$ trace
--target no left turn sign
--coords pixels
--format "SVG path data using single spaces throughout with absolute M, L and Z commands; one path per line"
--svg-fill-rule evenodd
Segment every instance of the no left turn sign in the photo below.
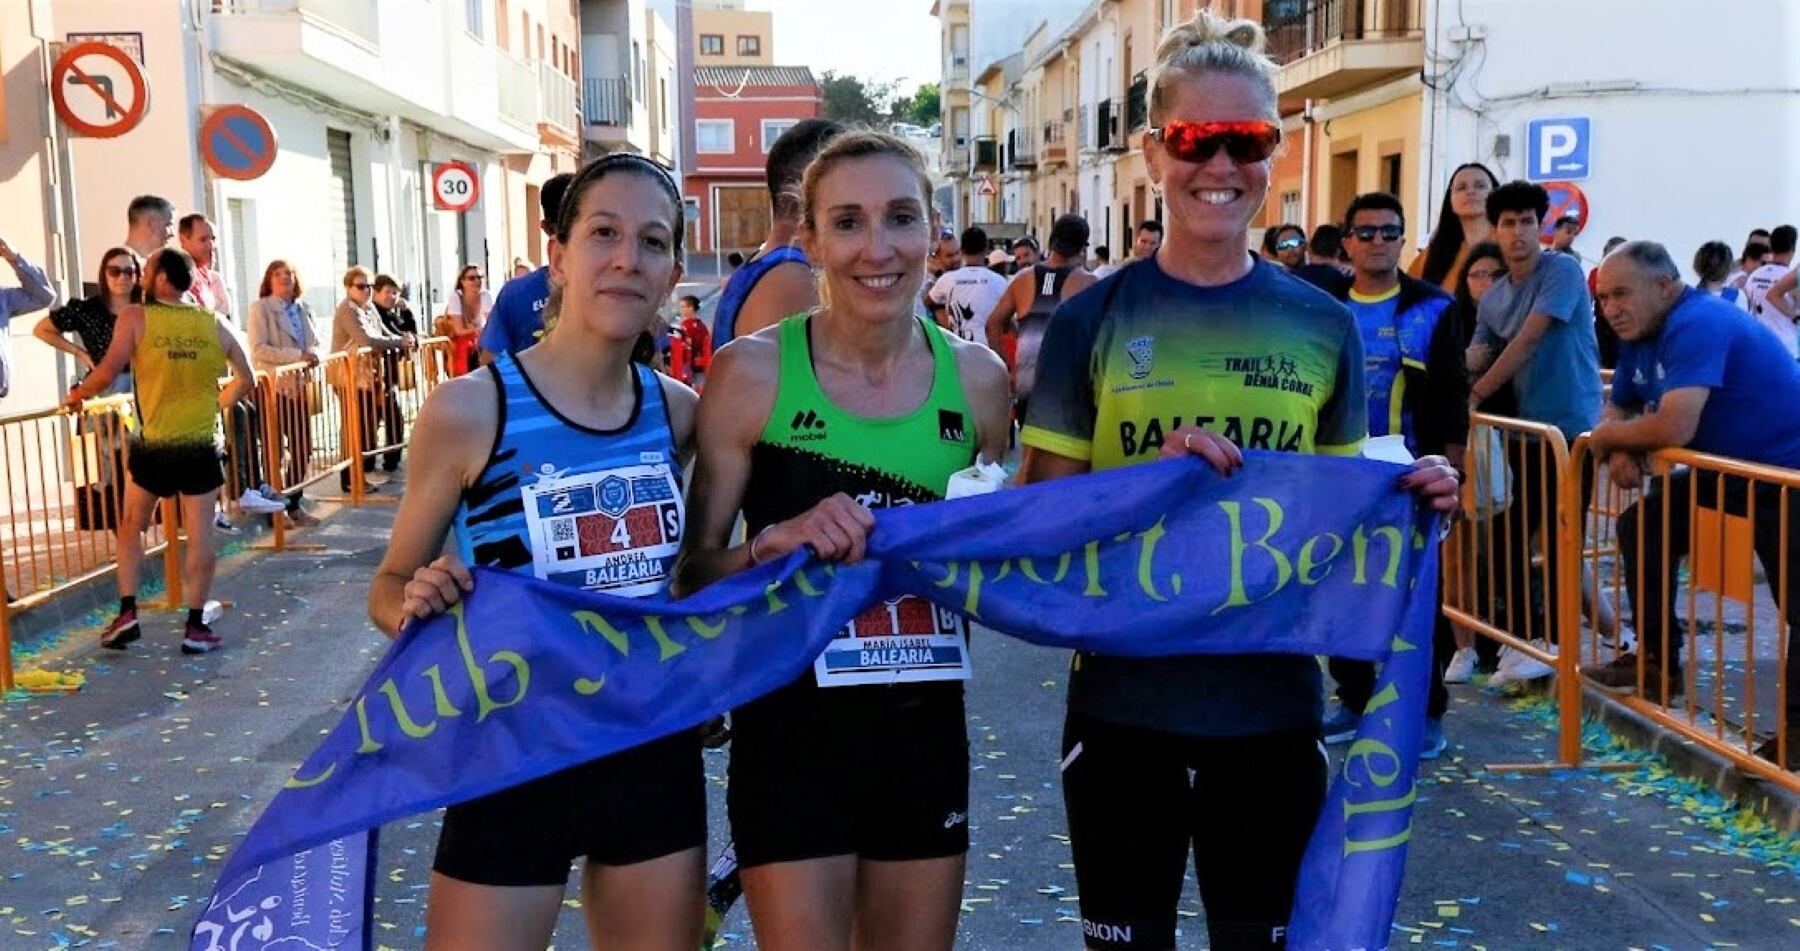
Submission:
M 99 138 L 118 137 L 136 127 L 144 117 L 148 104 L 149 92 L 141 68 L 127 53 L 109 44 L 98 42 L 83 42 L 67 46 L 54 62 L 51 74 L 52 101 L 58 116 L 70 129 L 82 135 Z
M 435 207 L 441 211 L 466 212 L 474 208 L 479 199 L 480 186 L 477 172 L 470 164 L 462 162 L 448 162 L 435 167 L 432 179 L 432 191 Z

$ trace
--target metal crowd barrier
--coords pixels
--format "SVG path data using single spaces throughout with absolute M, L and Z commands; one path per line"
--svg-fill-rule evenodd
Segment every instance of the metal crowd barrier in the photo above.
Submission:
M 1581 763 L 1579 682 L 1575 646 L 1579 625 L 1579 578 L 1576 562 L 1557 556 L 1558 546 L 1572 536 L 1567 516 L 1579 502 L 1579 481 L 1561 476 L 1569 471 L 1566 441 L 1556 427 L 1474 413 L 1469 434 L 1463 518 L 1453 528 L 1444 553 L 1444 612 L 1452 623 L 1554 668 L 1558 709 L 1558 762 L 1571 766 Z
M 1597 485 L 1608 484 L 1591 510 L 1582 512 L 1586 538 L 1568 548 L 1611 593 L 1622 617 L 1628 613 L 1636 632 L 1634 645 L 1592 623 L 1582 646 L 1583 664 L 1604 664 L 1632 646 L 1637 658 L 1635 691 L 1616 698 L 1635 712 L 1725 758 L 1750 773 L 1800 793 L 1800 777 L 1782 768 L 1796 752 L 1787 744 L 1792 691 L 1789 637 L 1800 607 L 1800 472 L 1682 450 L 1657 452 L 1632 488 L 1613 487 L 1606 467 L 1593 457 L 1585 436 L 1575 444 L 1571 468 L 1593 472 Z

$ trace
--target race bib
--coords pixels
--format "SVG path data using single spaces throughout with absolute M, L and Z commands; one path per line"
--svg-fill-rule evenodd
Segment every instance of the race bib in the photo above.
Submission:
M 672 467 L 665 463 L 621 467 L 565 477 L 544 479 L 521 488 L 529 532 L 535 577 L 619 596 L 634 597 L 656 594 L 665 588 L 680 545 L 685 514 L 679 485 Z
M 960 614 L 938 607 L 923 598 L 908 596 L 876 605 L 852 620 L 815 661 L 815 676 L 820 687 L 970 679 L 971 671 L 967 648 L 967 623 Z

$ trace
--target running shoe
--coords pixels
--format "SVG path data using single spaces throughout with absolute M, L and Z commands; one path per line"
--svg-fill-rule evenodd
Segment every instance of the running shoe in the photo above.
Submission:
M 1324 741 L 1328 744 L 1336 744 L 1346 742 L 1353 739 L 1360 725 L 1361 716 L 1353 712 L 1340 704 L 1329 715 L 1322 726 Z
M 1447 684 L 1460 684 L 1469 683 L 1473 678 L 1477 660 L 1477 652 L 1471 647 L 1457 649 L 1448 664 L 1443 676 L 1443 682 Z
M 1519 651 L 1503 646 L 1497 668 L 1488 681 L 1488 687 L 1498 687 L 1513 683 L 1523 683 L 1554 675 L 1555 669 Z
M 296 528 L 312 527 L 318 525 L 320 520 L 306 511 L 302 507 L 287 511 L 289 527 Z
M 1447 748 L 1447 739 L 1444 731 L 1442 718 L 1427 718 L 1421 736 L 1421 749 L 1419 755 L 1420 760 L 1436 760 Z
M 275 514 L 286 510 L 286 501 L 281 499 L 273 499 L 257 490 L 246 490 L 237 502 L 240 510 L 254 514 L 263 515 Z
M 285 506 L 289 500 L 286 496 L 278 492 L 269 483 L 264 483 L 257 487 L 256 492 L 269 500 L 283 504 Z
M 1638 655 L 1634 652 L 1625 652 L 1607 664 L 1582 668 L 1582 674 L 1603 689 L 1616 694 L 1639 694 L 1644 700 L 1664 705 L 1670 697 L 1682 695 L 1685 691 L 1684 670 L 1678 665 L 1671 667 L 1668 673 L 1669 692 L 1666 697 L 1663 692 L 1663 680 L 1660 662 L 1653 658 L 1646 658 L 1644 687 L 1640 691 L 1638 683 Z
M 120 612 L 113 620 L 101 635 L 100 642 L 103 647 L 116 650 L 123 650 L 140 638 L 141 632 L 137 612 L 133 610 Z
M 230 534 L 237 532 L 237 527 L 223 511 L 216 511 L 213 522 L 214 529 L 220 532 Z
M 185 628 L 181 649 L 183 654 L 200 654 L 213 651 L 222 646 L 222 639 L 206 625 L 188 623 Z

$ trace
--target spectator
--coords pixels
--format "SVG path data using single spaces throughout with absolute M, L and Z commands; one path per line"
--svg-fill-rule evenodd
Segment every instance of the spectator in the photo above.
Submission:
M 1413 455 L 1444 455 L 1460 469 L 1468 425 L 1463 347 L 1453 324 L 1442 319 L 1452 300 L 1437 286 L 1402 275 L 1399 266 L 1406 227 L 1402 202 L 1388 193 L 1370 193 L 1354 197 L 1345 213 L 1345 243 L 1356 273 L 1338 296 L 1354 314 L 1363 342 L 1369 436 L 1401 435 Z M 1374 691 L 1375 664 L 1333 658 L 1329 663 L 1340 704 L 1322 728 L 1326 743 L 1340 743 L 1352 739 Z M 1436 612 L 1433 651 L 1434 669 L 1420 754 L 1423 759 L 1436 759 L 1447 746 L 1442 721 L 1449 703 L 1443 674 L 1455 650 L 1453 629 L 1441 610 Z
M 1096 274 L 1110 266 L 1110 251 L 1108 246 L 1101 245 L 1093 248 L 1091 268 Z
M 1292 270 L 1295 276 L 1341 299 L 1349 286 L 1351 278 L 1337 262 L 1343 253 L 1343 230 L 1332 224 L 1322 224 L 1314 231 L 1307 249 L 1307 262 Z
M 1770 233 L 1770 253 L 1766 262 L 1744 281 L 1747 308 L 1752 317 L 1769 329 L 1783 345 L 1790 358 L 1800 357 L 1800 343 L 1797 339 L 1794 321 L 1796 310 L 1791 294 L 1795 286 L 1790 274 L 1796 246 L 1796 239 L 1800 234 L 1793 225 L 1780 225 Z
M 400 286 L 394 278 L 385 274 L 375 276 L 373 303 L 380 321 L 388 334 L 402 339 L 403 348 L 383 351 L 383 364 L 386 386 L 395 391 L 411 390 L 417 386 L 417 365 L 406 356 L 417 347 L 418 333 L 417 320 L 407 301 L 401 295 Z M 383 421 L 388 444 L 394 447 L 382 457 L 383 472 L 392 473 L 399 467 L 402 455 L 401 443 L 405 441 L 405 420 L 397 399 L 386 402 Z
M 1616 366 L 1620 345 L 1620 341 L 1600 313 L 1599 303 L 1595 300 L 1595 329 L 1597 348 L 1601 367 L 1611 369 Z M 1590 297 L 1597 296 L 1598 265 L 1588 272 L 1587 283 Z M 1607 241 L 1604 247 L 1603 257 L 1625 243 L 1627 239 L 1621 236 L 1614 236 Z
M 1164 231 L 1161 222 L 1150 218 L 1140 223 L 1136 230 L 1130 256 L 1109 270 L 1103 269 L 1105 273 L 1096 272 L 1096 276 L 1102 278 L 1137 261 L 1147 259 L 1155 255 L 1162 243 Z
M 232 297 L 222 272 L 216 269 L 216 231 L 205 216 L 197 213 L 182 217 L 179 224 L 179 246 L 195 261 L 195 282 L 190 293 L 196 303 L 205 308 L 228 317 L 232 317 Z
M 126 308 L 141 301 L 140 282 L 141 265 L 136 253 L 125 247 L 115 247 L 104 253 L 98 275 L 99 294 L 67 303 L 40 320 L 34 328 L 34 335 L 51 347 L 74 357 L 84 373 L 90 372 L 104 359 L 111 342 L 117 317 Z M 130 392 L 131 386 L 130 368 L 126 366 L 120 369 L 113 383 L 102 395 Z M 64 334 L 76 334 L 80 341 L 79 346 L 69 341 Z
M 1736 287 L 1741 289 L 1750 275 L 1764 264 L 1770 253 L 1768 233 L 1762 229 L 1755 229 L 1746 242 L 1737 268 L 1727 281 L 1728 286 Z
M 1729 286 L 1728 282 L 1734 263 L 1730 246 L 1721 241 L 1711 241 L 1702 245 L 1696 252 L 1693 262 L 1697 290 L 1718 297 L 1748 313 L 1748 298 L 1741 288 Z M 1609 256 L 1616 249 L 1609 245 L 1607 252 Z
M 450 363 L 452 376 L 464 375 L 479 365 L 478 344 L 488 317 L 494 306 L 494 297 L 485 287 L 485 278 L 479 266 L 467 264 L 459 273 L 455 286 L 447 297 L 445 308 L 435 324 L 438 335 L 449 337 L 451 342 Z
M 1521 418 L 1557 427 L 1570 444 L 1599 418 L 1601 395 L 1593 307 L 1580 266 L 1571 255 L 1547 253 L 1540 242 L 1541 220 L 1548 207 L 1548 195 L 1541 186 L 1516 180 L 1493 191 L 1488 198 L 1488 216 L 1507 264 L 1508 280 L 1497 281 L 1480 303 L 1476 338 L 1470 352 L 1470 371 L 1479 375 L 1470 388 L 1470 405 L 1479 405 L 1512 382 Z M 1503 518 L 1507 552 L 1525 554 L 1534 527 L 1546 526 L 1540 541 L 1544 553 L 1558 551 L 1559 525 L 1554 513 L 1560 473 L 1547 460 L 1548 447 L 1536 439 L 1509 440 L 1509 458 L 1519 490 Z M 1509 622 L 1521 631 L 1533 605 L 1527 570 L 1502 572 Z M 1496 678 L 1533 679 L 1554 673 L 1550 667 L 1516 652 L 1505 651 Z M 1558 578 L 1550 571 L 1541 604 L 1556 605 Z M 1586 472 L 1580 490 L 1583 511 L 1592 486 Z M 1540 622 L 1529 627 L 1534 631 L 1556 634 Z
M 926 293 L 926 299 L 940 325 L 966 340 L 985 340 L 982 322 L 999 302 L 1007 287 L 1007 279 L 988 267 L 989 239 L 985 231 L 977 226 L 963 230 L 959 243 L 964 267 L 946 272 Z M 1011 261 L 1002 252 L 999 257 L 1004 261 Z
M 727 255 L 726 262 L 730 272 L 735 272 L 738 268 L 742 267 L 745 262 L 743 255 L 739 252 L 733 251 Z
M 796 246 L 803 214 L 798 198 L 805 168 L 825 144 L 844 130 L 840 124 L 826 119 L 807 119 L 784 131 L 769 149 L 764 171 L 770 197 L 771 227 L 763 243 L 741 269 L 735 270 L 722 289 L 715 310 L 712 332 L 715 347 L 722 347 L 738 336 L 746 336 L 794 314 L 818 307 L 819 301 L 814 274 L 805 254 Z
M 533 269 L 521 258 L 515 257 L 511 279 L 516 279 L 521 278 L 531 273 Z
M 480 360 L 484 366 L 501 352 L 520 352 L 534 344 L 544 333 L 543 311 L 551 292 L 549 267 L 545 265 L 522 275 L 517 273 L 501 289 L 479 338 Z M 546 240 L 553 238 L 564 195 L 574 176 L 570 173 L 561 173 L 546 180 L 539 193 L 541 217 L 539 227 Z
M 6 397 L 10 388 L 10 366 L 9 327 L 12 317 L 25 314 L 51 306 L 56 301 L 56 295 L 42 269 L 30 263 L 10 247 L 4 240 L 0 240 L 0 257 L 12 267 L 20 286 L 15 288 L 0 288 L 0 398 Z
M 106 358 L 66 398 L 71 409 L 106 389 L 127 364 L 135 368 L 140 426 L 127 456 L 128 474 L 124 508 L 117 534 L 117 573 L 120 596 L 120 611 L 102 634 L 101 646 L 122 650 L 141 636 L 135 602 L 143 552 L 142 540 L 159 498 L 178 497 L 188 542 L 181 573 L 188 609 L 181 651 L 190 655 L 220 648 L 221 638 L 206 625 L 204 614 L 216 563 L 207 516 L 215 510 L 223 480 L 214 433 L 219 406 L 230 405 L 250 386 L 253 373 L 234 331 L 222 315 L 185 303 L 194 279 L 192 259 L 178 248 L 157 253 L 147 271 L 148 303 L 128 305 L 121 313 Z M 217 380 L 229 369 L 231 379 L 221 393 Z
M 146 194 L 134 198 L 128 206 L 128 234 L 123 244 L 138 255 L 139 260 L 147 264 L 151 255 L 166 246 L 174 236 L 175 209 L 172 203 L 159 196 Z
M 1607 465 L 1615 484 L 1633 491 L 1643 486 L 1648 453 L 1676 447 L 1789 469 L 1800 468 L 1800 413 L 1769 411 L 1769 407 L 1800 406 L 1800 366 L 1782 356 L 1766 328 L 1718 299 L 1684 286 L 1665 248 L 1650 242 L 1632 242 L 1608 258 L 1602 265 L 1601 292 L 1606 314 L 1625 343 L 1604 422 L 1591 434 L 1591 448 Z M 1800 547 L 1800 508 L 1790 507 L 1777 483 L 1758 483 L 1753 496 L 1745 481 L 1688 470 L 1653 480 L 1646 495 L 1618 517 L 1617 528 L 1624 575 L 1635 612 L 1648 683 L 1638 684 L 1636 655 L 1628 653 L 1586 674 L 1610 690 L 1637 691 L 1650 702 L 1666 703 L 1682 691 L 1682 627 L 1671 620 L 1669 607 L 1681 601 L 1676 589 L 1680 561 L 1691 552 L 1690 501 L 1751 520 L 1754 547 L 1778 603 L 1786 590 L 1785 618 L 1791 639 L 1800 619 Z M 1776 762 L 1784 740 L 1787 770 L 1800 765 L 1800 649 L 1786 651 L 1786 732 L 1758 748 L 1758 755 Z
M 1581 256 L 1573 250 L 1573 242 L 1581 231 L 1581 223 L 1579 217 L 1572 215 L 1565 215 L 1556 220 L 1549 243 L 1552 251 L 1569 255 L 1579 260 Z
M 1271 262 L 1291 271 L 1303 264 L 1305 259 L 1307 241 L 1305 231 L 1299 226 L 1288 222 L 1265 231 L 1263 239 L 1263 256 Z
M 1059 217 L 1051 227 L 1048 262 L 1021 268 L 1005 286 L 1002 294 L 980 325 L 983 332 L 982 341 L 997 353 L 1012 351 L 1005 359 L 1012 372 L 1014 418 L 1024 420 L 1046 327 L 1060 302 L 1090 286 L 1096 279 L 1082 267 L 1089 237 L 1089 225 L 1080 215 L 1070 214 Z
M 1036 266 L 1040 259 L 1040 248 L 1036 239 L 1029 236 L 1021 236 L 1011 242 L 1009 248 L 1012 258 L 1012 273 L 1018 273 Z
M 988 253 L 986 261 L 987 268 L 996 274 L 1009 279 L 1014 270 L 1013 259 L 1006 250 L 995 248 Z
M 1465 163 L 1454 171 L 1446 187 L 1438 223 L 1431 235 L 1425 252 L 1415 257 L 1408 270 L 1411 275 L 1427 282 L 1437 284 L 1448 292 L 1453 292 L 1473 246 L 1492 240 L 1492 226 L 1487 217 L 1487 198 L 1500 185 L 1493 173 L 1480 163 Z
M 402 434 L 393 425 L 402 417 L 391 375 L 385 373 L 385 358 L 390 351 L 396 354 L 407 346 L 402 338 L 387 331 L 373 303 L 374 285 L 369 270 L 355 265 L 343 275 L 344 297 L 335 310 L 331 347 L 332 352 L 350 354 L 347 382 L 353 382 L 360 440 L 350 439 L 351 405 L 344 405 L 343 445 L 356 447 L 349 466 L 360 465 L 363 474 L 371 473 L 376 461 L 372 453 L 378 444 L 390 447 L 383 459 L 397 465 Z M 386 443 L 377 443 L 375 436 L 378 420 L 387 423 Z M 348 465 L 340 475 L 340 489 L 349 493 L 351 473 Z M 365 492 L 376 492 L 379 488 L 365 481 Z M 358 352 L 366 348 L 373 352 L 366 354 Z
M 710 367 L 713 351 L 710 331 L 700 316 L 700 299 L 693 295 L 683 295 L 678 302 L 680 317 L 678 328 L 688 347 L 692 370 L 691 379 L 683 381 L 697 390 L 703 386 L 706 374 Z
M 933 255 L 928 262 L 928 287 L 944 274 L 962 265 L 962 258 L 956 233 L 947 228 L 938 229 Z
M 408 303 L 401 295 L 400 286 L 394 278 L 386 274 L 378 274 L 373 283 L 374 292 L 373 303 L 380 319 L 389 334 L 401 337 L 410 346 L 415 343 L 419 332 L 415 316 Z
M 265 269 L 247 327 L 254 369 L 272 374 L 284 366 L 300 362 L 314 368 L 320 364 L 319 344 L 310 307 L 300 299 L 304 292 L 299 274 L 283 260 L 276 259 Z M 286 511 L 290 522 L 298 528 L 316 524 L 318 520 L 304 509 L 302 483 L 307 479 L 312 459 L 311 418 L 321 407 L 314 406 L 312 374 L 277 374 L 274 388 L 277 454 L 285 450 Z

